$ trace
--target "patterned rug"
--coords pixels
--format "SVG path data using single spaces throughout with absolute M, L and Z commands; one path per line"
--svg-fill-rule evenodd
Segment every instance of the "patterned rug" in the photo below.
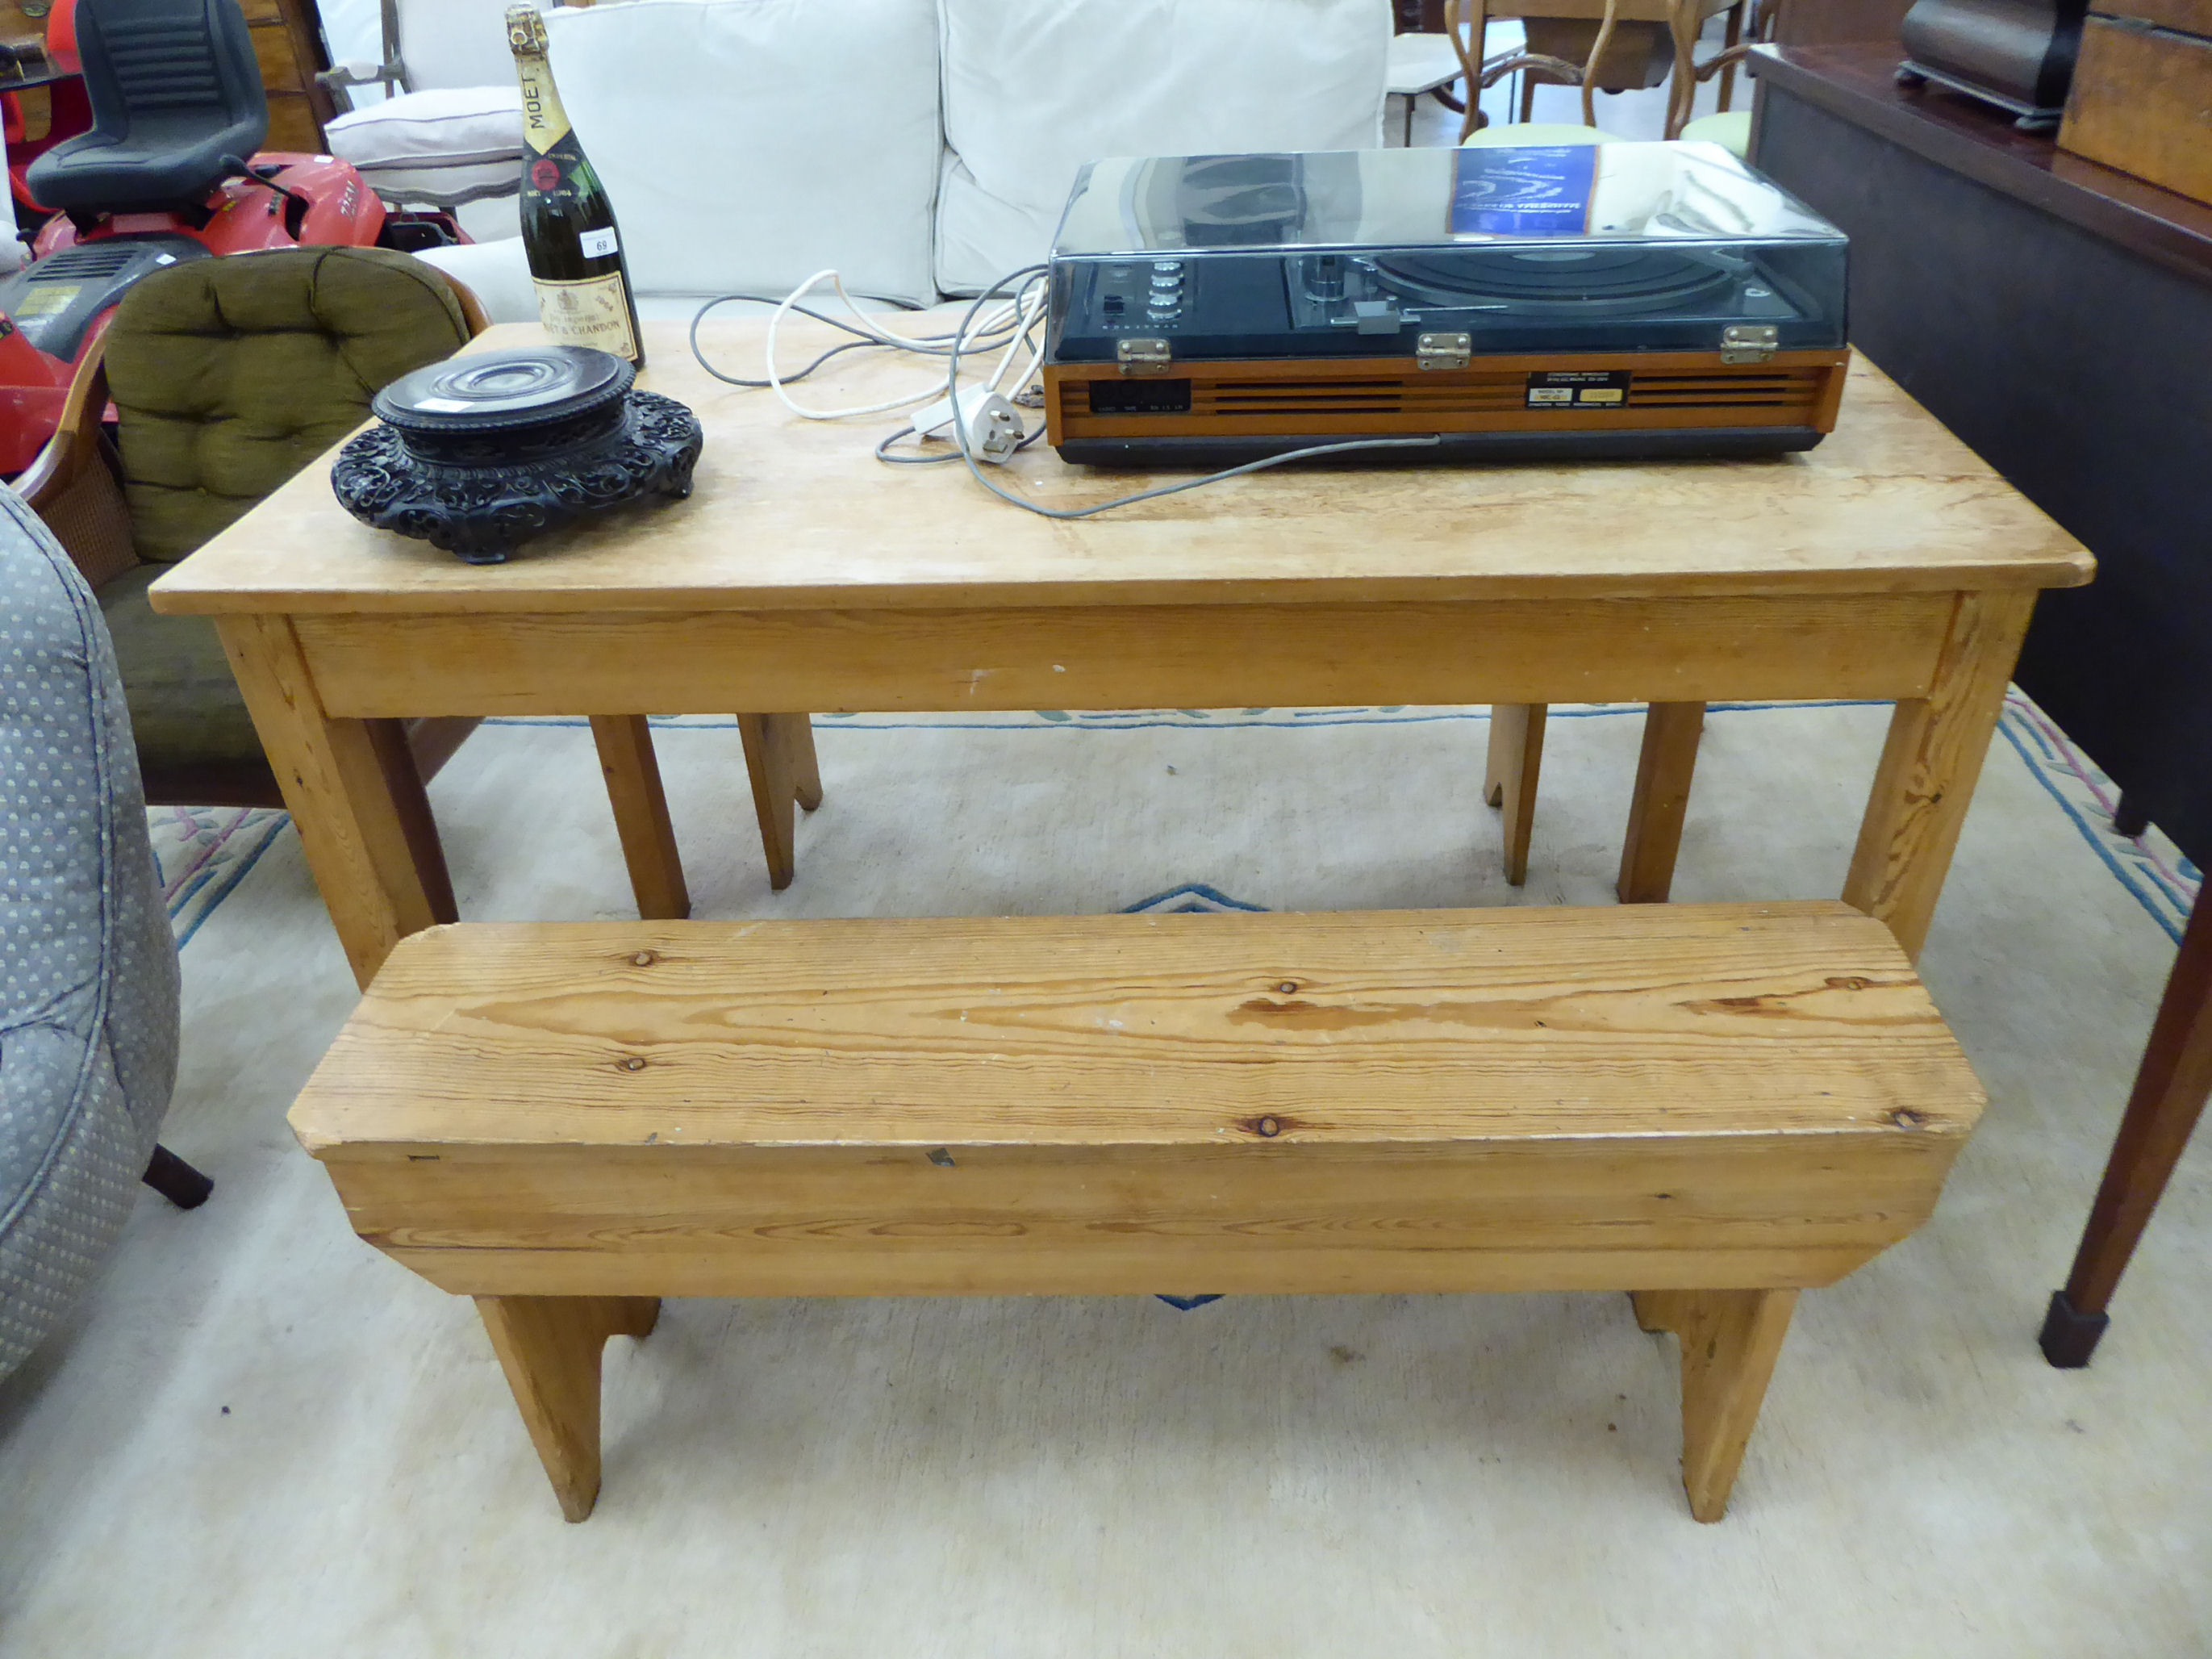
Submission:
M 300 850 L 281 813 L 158 811 L 154 823 L 183 951 L 185 1045 L 163 1139 L 216 1181 L 215 1200 L 189 1214 L 143 1200 L 76 1326 L 1 1386 L 0 1657 L 146 1653 L 189 1659 L 374 1654 L 380 1659 L 793 1659 L 1388 1654 L 1397 1659 L 2202 1656 L 2212 1622 L 2212 1322 L 2203 1315 L 2212 1230 L 2212 1139 L 2185 1159 L 2134 1263 L 2094 1367 L 2054 1372 L 2033 1338 L 2076 1241 L 2199 877 L 2160 836 L 2115 836 L 2112 787 L 2023 699 L 2006 709 L 1921 965 L 1992 1099 L 1929 1224 L 1899 1249 L 1804 1299 L 1725 1525 L 1699 1528 L 1682 1511 L 1676 1352 L 1607 1296 L 1228 1297 L 1183 1312 L 1149 1297 L 678 1299 L 652 1340 L 606 1350 L 607 1486 L 586 1528 L 561 1521 L 475 1314 L 362 1243 L 284 1115 L 357 996 Z M 1526 886 L 1504 883 L 1495 816 L 1480 804 L 1486 710 L 1382 708 L 817 719 L 826 805 L 799 824 L 798 880 L 772 892 L 729 720 L 666 721 L 659 749 L 696 915 L 720 918 L 1609 904 L 1642 723 L 1631 708 L 1555 710 Z M 1721 708 L 1707 725 L 1674 891 L 1683 900 L 1832 896 L 1843 881 L 1887 715 L 1878 704 Z M 461 914 L 488 921 L 634 915 L 592 741 L 579 723 L 502 722 L 480 733 L 431 787 Z M 1163 1283 L 1185 1305 L 1218 1285 Z
M 2201 883 L 2202 874 L 2154 825 L 2140 836 L 2122 836 L 2113 823 L 2119 791 L 2030 698 L 2015 690 L 2008 696 L 1999 732 L 2114 876 L 2178 943 Z M 1487 722 L 1487 709 L 1389 708 L 1091 712 L 1054 711 L 971 716 L 817 715 L 818 727 L 872 731 L 966 729 L 1094 731 L 1283 729 Z M 148 813 L 179 945 L 185 945 L 288 826 L 287 814 L 269 810 L 161 807 Z M 1127 902 L 1130 912 L 1262 908 L 1201 884 L 1188 884 Z M 1553 720 L 1632 720 L 1641 715 L 1641 704 L 1556 707 Z M 735 721 L 709 715 L 655 720 L 656 728 L 729 728 Z M 1784 709 L 1862 704 L 1714 704 L 1716 714 L 1756 714 Z M 582 721 L 492 721 L 491 725 L 551 724 L 580 726 Z

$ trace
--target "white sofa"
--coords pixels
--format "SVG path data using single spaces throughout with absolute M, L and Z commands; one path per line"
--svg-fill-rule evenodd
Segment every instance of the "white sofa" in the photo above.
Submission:
M 690 317 L 705 296 L 733 292 L 781 296 L 818 270 L 836 267 L 854 295 L 917 304 L 978 292 L 1009 271 L 1043 258 L 1078 167 L 1103 156 L 1375 148 L 1382 141 L 1391 0 L 635 0 L 548 14 L 555 72 L 574 125 L 613 199 L 642 314 Z M 537 313 L 519 240 L 441 250 L 425 256 L 474 289 L 495 320 L 532 320 Z

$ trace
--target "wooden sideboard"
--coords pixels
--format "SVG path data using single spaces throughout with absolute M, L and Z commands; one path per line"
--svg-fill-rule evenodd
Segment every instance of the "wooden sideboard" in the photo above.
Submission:
M 315 73 L 330 67 L 315 0 L 240 0 L 249 23 L 269 106 L 270 128 L 265 147 L 270 150 L 319 152 L 324 150 L 323 126 L 338 112 L 331 94 L 314 82 Z
M 2212 209 L 2063 151 L 2048 137 L 2019 133 L 2002 112 L 1933 87 L 1908 90 L 1893 84 L 1895 48 L 1866 45 L 1773 50 L 1760 63 L 1753 161 L 1851 235 L 1850 327 L 1856 343 L 2040 507 L 2098 554 L 2098 581 L 2039 605 L 2017 679 L 2123 787 L 2133 817 L 2148 816 L 2200 865 L 2212 863 L 2212 475 L 2205 462 L 2212 399 Z

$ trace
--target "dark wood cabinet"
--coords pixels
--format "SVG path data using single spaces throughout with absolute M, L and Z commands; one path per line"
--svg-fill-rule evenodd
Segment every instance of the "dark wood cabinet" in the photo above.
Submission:
M 1850 327 L 1856 344 L 2099 556 L 2100 575 L 2091 586 L 2045 597 L 2020 664 L 2018 680 L 2198 865 L 2212 862 L 2212 471 L 2205 464 L 2212 391 L 2212 209 L 2059 149 L 2049 137 L 2019 133 L 2003 112 L 1936 88 L 1899 88 L 1888 49 L 1861 46 L 1780 50 L 1761 64 L 1753 160 L 1851 235 Z

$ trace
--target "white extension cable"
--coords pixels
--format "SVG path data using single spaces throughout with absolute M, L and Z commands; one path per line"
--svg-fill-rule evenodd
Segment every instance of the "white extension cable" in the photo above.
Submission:
M 904 395 L 871 404 L 832 410 L 809 410 L 792 398 L 776 366 L 776 345 L 780 325 L 800 300 L 827 281 L 854 319 L 854 331 L 890 349 L 926 355 L 946 355 L 948 344 L 964 347 L 969 339 L 987 348 L 1002 331 L 1012 331 L 998 365 L 987 386 L 996 392 L 1013 356 L 1042 309 L 1043 291 L 1040 283 L 1034 296 L 1020 294 L 978 326 L 973 311 L 957 336 L 908 336 L 865 313 L 847 291 L 840 274 L 833 268 L 815 273 L 783 299 L 771 316 L 766 338 L 766 376 L 768 385 L 792 412 L 807 420 L 830 421 L 898 410 L 951 397 L 945 382 L 934 382 Z M 1043 349 L 1040 343 L 1025 374 L 1033 373 Z
M 1054 508 L 1025 499 L 988 477 L 978 462 L 1003 465 L 1042 434 L 1043 427 L 1028 432 L 1010 399 L 1031 383 L 1047 349 L 1038 327 L 1044 319 L 1048 267 L 1038 264 L 1011 272 L 975 299 L 957 328 L 948 333 L 906 335 L 860 310 L 835 268 L 818 271 L 775 304 L 765 340 L 765 380 L 753 380 L 724 373 L 708 362 L 698 342 L 699 327 L 713 307 L 727 301 L 768 297 L 731 294 L 708 301 L 693 319 L 691 349 L 706 372 L 732 385 L 769 388 L 796 416 L 823 422 L 914 410 L 911 418 L 875 445 L 877 459 L 903 465 L 963 462 L 979 483 L 1013 506 L 1054 520 L 1077 520 L 1304 459 L 1371 450 L 1435 447 L 1443 442 L 1440 435 L 1350 440 L 1311 446 L 1081 508 Z M 830 410 L 808 409 L 786 390 L 843 351 L 869 347 L 946 359 L 945 374 L 908 393 L 866 404 Z M 853 336 L 788 375 L 776 367 L 777 333 L 783 319 L 795 310 Z M 809 309 L 799 302 L 826 281 L 850 314 L 842 318 Z M 1000 355 L 986 380 L 963 387 L 959 383 L 962 359 L 994 351 Z M 890 453 L 892 446 L 908 438 L 950 437 L 953 447 L 939 453 Z M 1026 345 L 1027 358 L 1011 381 L 1007 373 Z M 986 314 L 985 306 L 1011 289 L 1011 297 Z

